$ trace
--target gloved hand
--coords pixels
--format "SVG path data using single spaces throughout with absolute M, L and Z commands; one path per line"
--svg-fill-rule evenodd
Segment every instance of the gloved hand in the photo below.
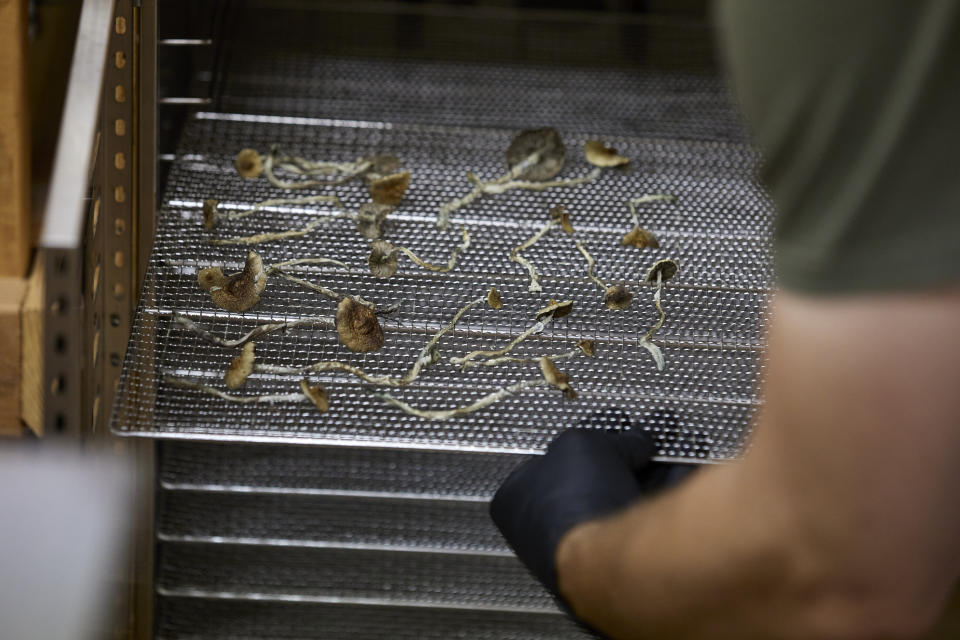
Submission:
M 657 463 L 650 459 L 657 452 L 653 439 L 637 424 L 632 425 L 624 412 L 610 410 L 594 415 L 586 422 L 595 428 L 571 428 L 553 439 L 544 456 L 537 456 L 519 465 L 502 484 L 491 502 L 490 511 L 493 520 L 517 555 L 538 580 L 559 598 L 555 565 L 556 548 L 563 536 L 576 525 L 617 511 L 640 498 L 677 482 L 695 467 L 691 465 Z M 664 417 L 648 414 L 647 419 Z

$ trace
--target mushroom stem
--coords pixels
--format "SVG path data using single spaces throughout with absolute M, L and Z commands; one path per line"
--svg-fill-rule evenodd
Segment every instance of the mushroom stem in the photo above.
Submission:
M 215 219 L 219 221 L 232 221 L 241 219 L 263 211 L 269 207 L 285 205 L 293 205 L 323 203 L 330 203 L 334 204 L 342 211 L 344 206 L 338 197 L 334 195 L 315 195 L 299 198 L 291 198 L 269 199 L 257 203 L 250 209 L 242 211 L 225 213 L 216 212 Z
M 307 281 L 289 274 L 281 270 L 277 269 L 271 272 L 271 273 L 289 281 L 306 287 L 334 300 L 340 301 L 348 297 L 352 298 L 357 302 L 371 309 L 375 309 L 375 304 L 357 295 L 349 296 L 340 293 L 327 288 L 322 285 Z
M 529 388 L 548 386 L 548 382 L 542 378 L 521 381 L 500 389 L 480 398 L 472 404 L 451 409 L 439 410 L 426 410 L 417 408 L 389 394 L 381 392 L 371 392 L 377 397 L 389 404 L 398 408 L 409 414 L 431 420 L 444 420 L 481 410 L 503 399 Z
M 441 229 L 446 229 L 449 225 L 449 214 L 470 204 L 483 194 L 482 182 L 477 179 L 473 174 L 468 172 L 467 179 L 476 186 L 464 196 L 450 201 L 441 206 L 436 222 L 436 226 Z M 510 171 L 498 178 L 485 184 L 503 184 L 513 180 L 540 161 L 541 152 L 534 152 L 512 167 Z
M 541 292 L 542 288 L 539 281 L 539 274 L 533 264 L 523 257 L 519 255 L 520 252 L 532 246 L 548 232 L 556 224 L 554 220 L 550 220 L 533 235 L 523 243 L 513 248 L 509 255 L 509 260 L 520 264 L 526 268 L 530 276 L 530 283 L 528 287 L 528 291 L 533 292 Z
M 521 189 L 537 191 L 543 191 L 552 188 L 577 186 L 595 180 L 601 173 L 601 168 L 595 168 L 584 176 L 576 178 L 538 182 L 513 180 L 502 183 L 479 183 L 478 186 L 483 194 L 495 195 L 503 193 L 510 190 Z
M 534 357 L 528 358 L 509 356 L 503 356 L 501 357 L 478 361 L 472 361 L 465 363 L 462 368 L 465 369 L 478 366 L 495 366 L 506 363 L 533 364 L 539 363 L 541 357 Z M 549 354 L 545 356 L 554 361 L 558 361 L 568 359 L 584 353 L 583 348 L 577 347 L 577 348 L 558 354 Z
M 326 258 L 298 258 L 268 265 L 265 270 L 268 276 L 276 272 L 281 271 L 283 267 L 292 266 L 303 264 L 328 264 L 338 266 L 342 268 L 349 269 L 349 265 L 338 260 Z
M 461 227 L 462 236 L 462 240 L 461 244 L 454 248 L 448 261 L 445 266 L 428 263 L 417 256 L 409 249 L 405 247 L 397 247 L 396 250 L 403 254 L 416 264 L 431 271 L 438 272 L 449 272 L 455 267 L 459 254 L 463 253 L 469 248 L 471 239 L 466 227 Z
M 273 186 L 287 190 L 310 188 L 322 186 L 334 186 L 348 182 L 370 168 L 371 163 L 367 161 L 359 161 L 355 163 L 312 163 L 302 158 L 278 154 L 277 146 L 274 145 L 264 161 L 263 171 L 268 180 Z M 278 179 L 274 172 L 274 167 L 282 168 L 298 175 L 330 175 L 337 172 L 333 168 L 348 168 L 353 170 L 345 171 L 343 176 L 337 179 L 324 181 L 316 180 L 308 180 L 299 182 L 285 181 Z
M 576 247 L 585 258 L 587 262 L 587 277 L 604 291 L 609 287 L 602 281 L 592 272 L 595 265 L 595 261 L 591 254 L 587 250 L 584 246 L 581 241 L 577 240 L 576 243 Z
M 449 359 L 450 363 L 456 366 L 460 366 L 462 371 L 473 365 L 471 363 L 478 358 L 486 358 L 499 356 L 503 356 L 532 335 L 542 332 L 547 325 L 552 321 L 553 315 L 548 315 L 531 326 L 517 336 L 503 348 L 496 350 L 479 350 L 471 352 L 462 357 L 454 357 Z
M 249 245 L 281 239 L 304 236 L 312 232 L 322 225 L 326 224 L 332 220 L 351 216 L 347 213 L 342 213 L 337 215 L 316 220 L 310 223 L 305 227 L 298 229 L 291 229 L 278 232 L 272 232 L 256 234 L 248 236 L 238 236 L 208 240 L 212 245 Z
M 651 328 L 641 339 L 639 344 L 650 352 L 657 366 L 658 370 L 662 371 L 665 365 L 664 357 L 660 348 L 650 340 L 653 336 L 662 326 L 665 320 L 665 314 L 661 305 L 662 277 L 662 273 L 658 271 L 657 276 L 656 290 L 654 294 L 654 303 L 659 315 L 658 321 Z
M 183 328 L 214 344 L 227 348 L 239 347 L 262 336 L 279 331 L 305 325 L 320 325 L 333 326 L 335 318 L 328 316 L 321 316 L 260 325 L 237 339 L 230 340 L 222 338 L 203 328 L 193 321 L 175 312 L 172 319 Z
M 540 161 L 540 152 L 535 152 L 513 167 L 510 172 L 492 181 L 482 181 L 474 173 L 467 173 L 467 179 L 475 186 L 472 190 L 462 197 L 448 202 L 441 206 L 437 217 L 436 226 L 441 229 L 446 229 L 449 225 L 449 217 L 451 213 L 470 204 L 482 195 L 497 195 L 511 190 L 520 189 L 541 191 L 557 187 L 568 187 L 577 186 L 595 180 L 601 173 L 601 168 L 595 168 L 584 176 L 577 178 L 537 182 L 531 181 L 516 180 L 515 178 Z
M 636 208 L 638 205 L 656 202 L 672 202 L 677 199 L 675 196 L 667 194 L 650 194 L 631 199 L 628 201 L 628 205 L 631 215 L 634 227 L 640 226 L 638 214 Z
M 412 366 L 405 375 L 399 378 L 388 376 L 369 374 L 357 367 L 339 361 L 322 361 L 299 367 L 288 367 L 262 364 L 254 366 L 254 371 L 282 375 L 304 375 L 311 372 L 319 372 L 336 370 L 345 372 L 360 378 L 369 383 L 394 387 L 406 386 L 418 378 L 423 368 L 433 360 L 433 349 L 443 335 L 453 329 L 464 314 L 476 305 L 485 301 L 485 296 L 469 302 L 456 313 L 451 321 L 443 327 L 424 345 Z
M 245 396 L 232 395 L 224 392 L 214 387 L 166 373 L 163 378 L 164 382 L 176 388 L 195 390 L 209 394 L 228 401 L 242 404 L 292 402 L 301 402 L 310 401 L 306 395 L 300 392 L 283 394 L 276 394 Z

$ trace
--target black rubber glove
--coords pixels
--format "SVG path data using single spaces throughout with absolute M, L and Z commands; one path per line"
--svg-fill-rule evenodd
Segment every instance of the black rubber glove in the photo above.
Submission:
M 555 596 L 559 597 L 555 564 L 556 548 L 562 537 L 575 525 L 618 511 L 643 496 L 678 482 L 693 466 L 656 463 L 650 459 L 657 452 L 653 439 L 636 424 L 629 431 L 630 419 L 622 411 L 607 411 L 597 414 L 587 421 L 593 428 L 576 428 L 567 430 L 555 438 L 543 456 L 536 456 L 517 467 L 503 483 L 493 498 L 490 508 L 492 518 L 521 561 Z

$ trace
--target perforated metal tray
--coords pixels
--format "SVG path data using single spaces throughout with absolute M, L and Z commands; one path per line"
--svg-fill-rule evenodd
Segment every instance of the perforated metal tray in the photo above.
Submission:
M 529 68 L 479 68 L 490 103 L 484 108 L 459 108 L 480 88 L 468 82 L 456 96 L 449 69 L 439 65 L 434 83 L 425 69 L 423 83 L 377 84 L 377 78 L 404 72 L 388 63 L 353 63 L 352 78 L 377 98 L 367 101 L 311 98 L 310 107 L 330 118 L 240 113 L 266 106 L 232 97 L 251 94 L 228 84 L 222 101 L 234 111 L 197 112 L 187 126 L 160 213 L 158 232 L 127 355 L 112 427 L 120 434 L 167 438 L 358 445 L 520 453 L 538 452 L 554 434 L 600 408 L 617 405 L 640 417 L 651 411 L 676 417 L 648 423 L 663 456 L 723 460 L 740 452 L 757 399 L 755 390 L 767 293 L 770 285 L 769 202 L 751 178 L 757 155 L 739 136 L 721 85 L 703 77 L 573 73 L 566 77 Z M 239 405 L 163 383 L 164 372 L 222 387 L 222 374 L 237 351 L 213 345 L 171 323 L 171 313 L 182 313 L 216 334 L 233 338 L 264 322 L 333 314 L 335 302 L 294 284 L 272 277 L 258 306 L 241 315 L 218 310 L 196 283 L 197 269 L 213 265 L 239 270 L 247 248 L 210 245 L 208 239 L 301 227 L 331 209 L 281 207 L 207 233 L 202 227 L 201 200 L 216 197 L 226 209 L 242 209 L 267 198 L 290 197 L 261 180 L 242 180 L 231 167 L 234 154 L 244 146 L 266 151 L 272 144 L 313 159 L 351 160 L 370 153 L 395 153 L 414 176 L 409 192 L 392 217 L 385 237 L 433 262 L 445 262 L 464 225 L 473 242 L 451 274 L 433 274 L 401 259 L 401 272 L 389 280 L 377 280 L 366 271 L 367 244 L 346 220 L 337 220 L 307 236 L 257 246 L 267 264 L 296 257 L 331 257 L 348 263 L 349 269 L 298 268 L 298 276 L 384 304 L 403 301 L 397 314 L 382 317 L 387 346 L 377 352 L 355 355 L 340 345 L 331 326 L 299 328 L 258 340 L 257 361 L 282 365 L 341 359 L 374 374 L 403 375 L 424 343 L 466 303 L 496 285 L 506 305 L 499 312 L 479 305 L 439 345 L 444 360 L 395 395 L 421 408 L 446 408 L 468 403 L 511 382 L 540 376 L 536 365 L 504 365 L 461 372 L 445 360 L 471 350 L 501 346 L 533 322 L 533 313 L 551 298 L 574 300 L 574 311 L 516 350 L 525 357 L 567 351 L 583 338 L 596 341 L 597 356 L 562 362 L 580 397 L 564 401 L 556 390 L 534 389 L 509 398 L 482 412 L 440 423 L 412 417 L 379 401 L 358 379 L 337 373 L 311 376 L 331 393 L 331 411 L 321 415 L 309 404 Z M 451 231 L 439 231 L 433 224 L 439 204 L 468 192 L 467 170 L 489 180 L 505 172 L 504 150 L 520 128 L 556 125 L 569 149 L 562 177 L 582 176 L 590 170 L 580 151 L 585 140 L 598 136 L 634 160 L 628 171 L 608 170 L 595 182 L 574 188 L 487 196 L 454 214 Z M 662 292 L 667 321 L 655 340 L 663 349 L 667 367 L 660 373 L 638 341 L 656 318 L 651 288 L 639 284 L 648 267 L 659 258 L 674 258 L 681 270 Z M 543 275 L 543 294 L 529 294 L 525 269 L 507 259 L 510 249 L 535 233 L 554 204 L 565 204 L 577 232 L 571 237 L 556 229 L 525 253 Z M 626 311 L 605 310 L 600 290 L 588 280 L 573 239 L 581 239 L 597 259 L 597 274 L 607 282 L 627 282 L 637 296 Z M 677 201 L 641 206 L 640 221 L 660 238 L 661 248 L 638 250 L 618 242 L 631 225 L 627 199 L 649 193 L 671 193 Z M 635 128 L 644 135 L 629 135 L 604 106 L 592 112 L 583 96 L 614 96 L 630 120 L 646 112 L 669 114 L 659 132 L 655 119 Z M 298 378 L 254 373 L 241 394 L 295 392 Z M 369 197 L 361 180 L 327 190 L 354 210 Z M 531 102 L 525 95 L 531 89 L 557 98 Z M 447 91 L 449 100 L 424 99 Z M 704 117 L 716 119 L 715 136 Z M 396 96 L 394 112 L 384 94 Z

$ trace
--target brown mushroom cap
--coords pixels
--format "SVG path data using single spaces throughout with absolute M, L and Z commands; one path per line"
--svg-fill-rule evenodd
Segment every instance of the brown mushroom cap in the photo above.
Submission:
M 500 295 L 498 291 L 495 287 L 491 287 L 487 295 L 486 300 L 489 306 L 494 309 L 498 310 L 502 308 L 503 304 Z
M 228 389 L 234 390 L 242 387 L 245 383 L 248 376 L 252 373 L 255 359 L 253 342 L 248 342 L 243 347 L 240 355 L 232 360 L 225 375 L 225 383 Z
M 324 388 L 320 385 L 310 386 L 307 380 L 301 380 L 299 384 L 301 390 L 304 394 L 317 408 L 321 412 L 326 412 L 329 408 L 329 400 L 328 395 Z
M 589 340 L 583 340 L 577 345 L 585 355 L 592 358 L 595 354 L 595 346 L 593 341 Z
M 215 199 L 204 199 L 202 209 L 203 213 L 204 225 L 207 230 L 213 229 L 216 224 L 217 210 L 219 202 Z
M 539 365 L 544 379 L 552 385 L 561 390 L 566 398 L 571 399 L 575 399 L 577 395 L 571 387 L 569 383 L 570 379 L 569 375 L 563 372 L 559 371 L 551 359 L 546 356 L 542 356 L 539 361 Z
M 519 178 L 532 181 L 540 181 L 547 180 L 557 175 L 563 168 L 566 149 L 558 132 L 550 127 L 536 129 L 524 130 L 513 139 L 507 150 L 506 155 L 507 164 L 510 169 L 518 165 L 534 153 L 540 153 L 539 160 L 526 170 L 519 174 Z
M 235 167 L 241 177 L 248 178 L 256 178 L 263 172 L 263 164 L 261 156 L 255 149 L 245 148 L 238 153 L 235 158 Z
M 215 287 L 223 287 L 227 280 L 227 276 L 224 275 L 220 267 L 210 267 L 202 269 L 198 272 L 198 283 L 203 290 L 209 293 Z
M 394 248 L 392 244 L 384 240 L 374 240 L 371 245 L 371 252 L 368 258 L 368 264 L 371 274 L 376 277 L 385 279 L 391 277 L 397 272 L 398 266 L 398 251 Z
M 607 288 L 604 297 L 604 302 L 607 308 L 613 310 L 621 310 L 627 308 L 632 301 L 633 295 L 624 285 L 615 285 Z
M 657 275 L 660 274 L 661 281 L 665 282 L 669 280 L 677 274 L 679 268 L 676 262 L 670 259 L 663 259 L 654 263 L 648 271 L 645 280 L 648 283 L 655 284 L 657 281 Z
M 255 252 L 250 251 L 248 255 L 244 269 L 240 272 L 230 276 L 220 285 L 213 285 L 209 290 L 212 301 L 220 307 L 228 311 L 243 312 L 255 305 L 259 300 L 259 294 L 265 289 L 267 277 L 260 256 Z
M 554 318 L 559 318 L 568 315 L 572 310 L 573 306 L 573 302 L 569 300 L 560 302 L 554 300 L 550 300 L 548 305 L 536 312 L 536 316 L 537 320 L 541 320 L 547 316 L 551 316 Z
M 631 245 L 639 249 L 648 248 L 659 248 L 659 240 L 649 231 L 640 227 L 634 227 L 631 231 L 624 235 L 621 240 L 621 244 L 626 246 Z
M 587 161 L 595 166 L 604 167 L 613 167 L 623 165 L 629 163 L 629 158 L 618 155 L 615 149 L 608 147 L 602 142 L 598 140 L 588 140 L 584 146 L 585 154 Z
M 366 238 L 373 240 L 379 238 L 381 234 L 381 226 L 393 209 L 393 207 L 388 205 L 379 204 L 375 202 L 368 202 L 360 206 L 357 215 L 357 231 Z
M 571 234 L 575 231 L 569 219 L 569 216 L 563 205 L 558 205 L 550 209 L 551 220 L 556 224 L 559 224 L 566 233 Z
M 395 206 L 401 201 L 410 183 L 411 175 L 409 171 L 392 174 L 372 181 L 369 186 L 369 192 L 374 202 L 378 204 Z
M 352 351 L 361 353 L 378 350 L 385 344 L 385 338 L 383 332 L 374 312 L 368 307 L 355 301 L 347 296 L 339 303 L 335 319 L 335 323 L 340 341 Z

